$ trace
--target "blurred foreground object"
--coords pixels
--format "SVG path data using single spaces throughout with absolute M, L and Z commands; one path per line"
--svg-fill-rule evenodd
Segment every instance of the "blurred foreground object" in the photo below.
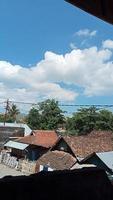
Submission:
M 113 24 L 113 0 L 65 0 L 68 2 L 74 5 L 87 12 L 107 22 Z

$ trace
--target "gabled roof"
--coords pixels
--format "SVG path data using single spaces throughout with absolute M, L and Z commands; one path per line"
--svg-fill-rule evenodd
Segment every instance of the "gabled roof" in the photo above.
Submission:
M 28 144 L 24 144 L 17 142 L 13 141 L 9 141 L 3 146 L 17 149 L 22 150 L 26 149 L 29 145 Z
M 105 163 L 107 167 L 111 169 L 113 172 L 113 151 L 108 152 L 96 153 L 97 156 Z
M 35 131 L 34 130 L 33 135 L 23 137 L 23 138 L 17 140 L 18 142 L 34 145 L 41 146 L 47 148 L 48 148 L 52 147 L 55 142 L 57 141 L 58 137 L 55 131 Z
M 52 151 L 57 150 L 65 151 L 65 152 L 69 153 L 73 156 L 76 157 L 76 154 L 74 154 L 73 149 L 67 142 L 64 137 L 60 136 L 59 136 L 56 142 L 55 144 L 54 142 L 54 144 L 51 148 L 50 150 Z M 65 143 L 66 147 L 67 145 L 67 149 L 66 152 L 64 147 L 63 149 L 63 146 L 61 144 L 62 142 Z M 60 149 L 56 149 L 59 148 L 56 146 L 60 145 Z
M 93 132 L 87 135 L 81 136 L 65 136 L 64 138 L 66 141 L 70 146 L 73 150 L 76 156 L 84 158 L 85 157 L 90 154 L 94 152 L 102 152 L 113 151 L 113 133 L 108 131 L 93 131 Z
M 70 169 L 71 166 L 76 162 L 76 158 L 74 157 L 70 154 L 62 151 L 57 151 L 57 150 L 55 151 L 49 151 L 41 157 L 38 159 L 37 164 L 38 165 L 46 165 L 50 164 L 49 165 L 52 169 L 59 170 Z
M 87 156 L 87 157 L 80 161 L 81 164 L 85 162 L 91 158 L 95 156 L 97 156 L 110 170 L 113 171 L 113 151 L 109 151 L 107 152 L 103 152 L 95 153 L 95 152 Z
M 74 5 L 87 12 L 95 16 L 112 24 L 113 24 L 113 1 L 111 0 L 64 0 Z

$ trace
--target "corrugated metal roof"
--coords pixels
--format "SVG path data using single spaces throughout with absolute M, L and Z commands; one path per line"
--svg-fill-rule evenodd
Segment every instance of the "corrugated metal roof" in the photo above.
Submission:
M 111 151 L 107 152 L 97 153 L 95 154 L 105 163 L 107 167 L 111 169 L 113 172 L 113 151 Z
M 25 136 L 30 135 L 32 131 L 27 124 L 19 123 L 5 123 L 5 126 L 4 123 L 0 123 L 0 127 L 11 127 L 24 128 L 25 130 L 24 136 L 25 134 Z
M 27 149 L 26 148 L 30 145 L 26 144 L 25 144 L 13 141 L 9 141 L 3 146 L 8 147 L 9 147 L 21 150 Z

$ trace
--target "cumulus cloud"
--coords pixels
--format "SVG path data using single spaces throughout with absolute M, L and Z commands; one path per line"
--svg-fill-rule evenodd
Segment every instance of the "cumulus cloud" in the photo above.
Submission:
M 96 47 L 90 47 L 92 48 L 82 49 L 84 50 L 76 49 L 71 51 L 71 52 L 64 55 L 58 55 L 51 52 L 46 52 L 45 54 L 45 58 L 42 62 L 37 64 L 37 70 L 40 71 L 40 77 L 43 77 L 42 81 L 43 79 L 48 80 L 52 82 L 54 81 L 58 82 L 62 81 L 67 84 L 75 84 L 75 86 L 79 86 L 83 88 L 84 88 L 84 94 L 88 96 L 97 95 L 111 94 L 111 91 L 113 94 L 112 84 L 113 86 L 113 66 L 112 62 L 108 61 L 111 59 L 112 53 L 110 50 L 106 49 L 102 49 L 100 50 Z M 42 76 L 41 74 L 42 71 Z
M 21 66 L 17 65 L 12 65 L 11 63 L 3 61 L 0 61 L 0 72 L 1 70 L 0 77 L 0 99 L 4 99 L 9 98 L 10 100 L 17 101 L 36 102 L 40 100 L 43 100 L 49 98 L 54 98 L 60 101 L 64 99 L 68 101 L 73 101 L 78 95 L 77 93 L 70 90 L 65 89 L 67 88 L 62 88 L 59 83 L 52 82 L 47 79 L 44 70 L 41 66 L 46 61 L 41 61 L 37 66 L 29 68 L 25 68 Z
M 88 37 L 92 37 L 96 36 L 97 32 L 96 30 L 90 31 L 92 30 L 86 29 L 82 29 L 78 31 L 75 33 L 75 35 L 80 36 Z
M 70 48 L 73 49 L 77 49 L 76 45 L 75 44 L 71 42 L 70 44 Z
M 83 94 L 87 96 L 102 95 L 113 95 L 113 64 L 111 60 L 112 56 L 112 52 L 110 49 L 104 48 L 99 49 L 95 46 L 83 49 L 75 49 L 68 53 L 64 55 L 60 55 L 49 51 L 45 52 L 44 59 L 39 62 L 34 66 L 27 68 L 17 65 L 13 65 L 10 63 L 4 61 L 0 61 L 0 99 L 7 98 L 18 101 L 35 102 L 43 100 L 49 98 L 55 98 L 60 101 L 74 101 L 77 97 L 79 95 L 79 91 L 71 89 L 72 83 L 76 87 L 78 86 L 82 88 Z
M 103 43 L 102 44 L 103 48 L 113 49 L 113 40 L 108 39 L 108 40 L 103 41 Z

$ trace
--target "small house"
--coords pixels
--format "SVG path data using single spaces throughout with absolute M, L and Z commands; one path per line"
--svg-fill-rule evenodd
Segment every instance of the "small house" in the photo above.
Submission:
M 44 154 L 45 150 L 42 146 L 42 149 L 38 149 L 40 148 L 38 146 L 31 144 L 22 143 L 15 141 L 11 141 L 11 140 L 7 142 L 4 146 L 5 148 L 9 149 L 11 156 L 14 156 L 18 158 L 19 159 L 21 158 L 31 160 L 29 161 L 34 161 L 38 159 L 42 154 L 40 155 L 40 150 L 41 150 Z
M 40 171 L 39 170 L 39 166 L 41 165 L 42 166 L 47 166 L 54 170 L 61 170 L 70 169 L 71 166 L 76 162 L 76 158 L 74 157 L 70 154 L 62 151 L 55 150 L 53 151 L 49 151 L 38 159 L 37 161 L 36 168 L 36 172 Z
M 41 156 L 47 152 L 56 142 L 58 139 L 58 137 L 55 131 L 36 131 L 32 133 L 32 135 L 27 136 L 17 139 L 15 142 L 23 144 L 27 144 L 28 146 L 26 150 L 26 157 L 30 160 L 36 160 Z M 15 148 L 11 151 L 16 151 L 18 150 L 14 150 L 18 148 Z
M 113 174 L 113 151 L 108 151 L 110 152 L 93 153 L 88 156 L 79 162 L 79 164 L 88 164 L 95 165 L 97 167 L 105 170 L 109 176 L 112 176 Z
M 3 147 L 3 146 L 7 141 L 12 140 L 13 140 L 19 137 L 23 137 L 31 134 L 32 130 L 29 128 L 27 124 L 17 123 L 5 123 L 5 126 L 4 123 L 0 123 L 0 146 Z
M 58 140 L 56 142 L 51 148 L 50 150 L 53 151 L 57 150 L 58 151 L 62 151 L 68 153 L 74 157 L 76 157 L 73 151 L 73 150 L 63 137 L 61 137 L 59 136 Z

